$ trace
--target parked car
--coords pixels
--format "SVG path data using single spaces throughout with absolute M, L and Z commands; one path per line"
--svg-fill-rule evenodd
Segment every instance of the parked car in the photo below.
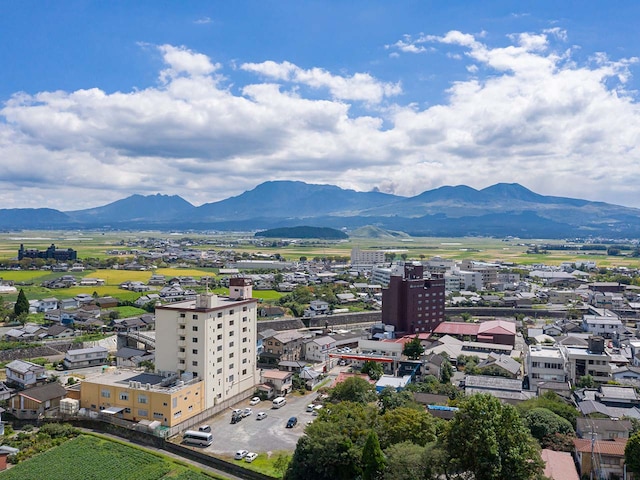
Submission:
M 259 412 L 256 417 L 257 420 L 262 420 L 266 418 L 267 417 L 267 413 L 265 412 Z
M 246 450 L 239 450 L 235 453 L 234 458 L 234 459 L 239 460 L 241 460 L 246 457 L 249 452 Z
M 249 404 L 252 406 L 256 405 L 261 402 L 261 399 L 258 397 L 254 397 L 250 400 Z
M 247 407 L 249 408 L 245 408 L 242 413 L 242 416 L 245 417 L 252 415 L 253 412 L 251 408 Z
M 258 454 L 254 452 L 249 452 L 244 458 L 245 462 L 251 463 L 252 462 L 257 458 Z
M 312 415 L 316 416 L 320 413 L 319 412 L 323 407 L 323 405 L 315 405 L 312 412 Z
M 315 405 L 313 404 L 308 404 L 306 408 L 306 412 L 313 412 L 314 410 Z
M 198 430 L 203 432 L 207 432 L 207 433 L 211 432 L 211 427 L 208 425 L 201 425 Z
M 296 426 L 297 424 L 297 417 L 292 417 L 287 421 L 286 428 L 292 428 Z

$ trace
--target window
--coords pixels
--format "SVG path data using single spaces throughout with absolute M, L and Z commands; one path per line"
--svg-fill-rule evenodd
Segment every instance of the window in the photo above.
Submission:
M 246 322 L 247 322 L 247 317 L 246 316 L 242 318 L 243 323 Z
M 181 417 L 182 414 L 181 409 L 180 411 L 176 411 L 173 415 L 174 418 L 178 418 Z
M 179 363 L 182 364 L 186 363 L 185 362 L 185 360 L 183 359 L 179 359 Z
M 172 398 L 172 408 L 176 408 L 177 407 L 177 403 L 178 399 L 176 398 Z
M 245 357 L 242 361 L 243 364 L 246 364 L 247 363 L 247 359 Z
M 246 332 L 247 331 L 247 327 L 243 327 L 242 332 Z
M 220 335 L 217 335 L 217 340 L 222 340 L 222 334 L 218 334 Z
M 247 348 L 243 348 L 242 351 L 242 353 L 246 353 L 247 352 Z
M 234 331 L 230 331 L 229 334 L 230 337 L 234 336 Z
M 218 368 L 217 370 L 217 374 L 221 374 L 222 372 L 222 368 Z
M 224 324 L 220 323 L 218 325 L 217 323 L 217 328 L 220 329 L 224 326 L 222 325 Z
M 144 417 L 148 416 L 148 410 L 144 409 L 138 409 L 138 415 L 142 417 Z
M 232 363 L 229 365 L 229 369 L 233 369 L 234 368 L 234 364 Z
M 234 320 L 230 320 L 229 323 L 230 326 L 233 326 L 234 324 Z
M 217 351 L 221 351 L 222 349 L 222 345 L 218 345 L 217 347 Z
M 196 355 L 198 354 L 198 350 L 196 349 L 192 349 L 192 353 Z
M 230 315 L 234 314 L 234 309 L 231 309 L 229 312 Z
M 222 314 L 223 316 L 222 312 L 218 312 L 217 316 L 218 318 L 222 318 Z
M 222 361 L 222 357 L 218 357 L 216 361 L 217 363 L 221 363 Z
M 242 375 L 246 375 L 247 373 L 247 369 L 243 369 L 242 371 Z
M 229 358 L 233 358 L 234 357 L 234 353 L 233 352 L 229 354 Z
M 196 319 L 198 319 L 198 315 L 197 314 L 193 314 L 195 315 L 192 315 L 192 319 L 198 320 Z
M 179 314 L 180 318 L 185 318 L 186 314 L 183 312 Z
M 131 409 L 129 408 L 125 408 L 124 411 L 124 413 L 130 414 L 131 413 Z
M 192 340 L 193 343 L 197 343 L 198 342 L 198 338 L 197 337 L 193 337 Z
M 146 404 L 147 402 L 147 396 L 145 395 L 139 394 L 138 397 L 138 403 L 142 404 Z
M 234 342 L 232 341 L 230 342 L 229 343 L 229 348 L 233 347 L 234 346 Z
M 192 331 L 194 331 L 194 332 L 198 331 L 198 326 L 192 326 Z
M 183 330 L 185 329 L 185 325 L 184 324 L 180 324 L 179 327 L 179 329 Z
M 119 394 L 119 400 L 127 401 L 129 399 L 128 394 L 127 392 L 123 392 Z
M 243 312 L 247 311 L 247 306 L 243 306 L 242 312 L 243 310 Z M 246 320 L 246 317 L 245 318 Z
M 228 378 L 228 382 L 233 382 L 234 380 L 234 375 L 230 375 Z
M 196 361 L 192 361 L 192 366 L 198 366 L 198 362 Z
M 185 336 L 179 336 L 179 340 L 181 341 L 185 341 Z
M 110 391 L 105 389 L 102 389 L 101 392 L 101 397 L 106 398 L 110 398 Z

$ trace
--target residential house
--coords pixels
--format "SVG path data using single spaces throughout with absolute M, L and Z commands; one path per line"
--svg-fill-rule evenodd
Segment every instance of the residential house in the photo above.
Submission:
M 75 298 L 70 298 L 66 299 L 62 299 L 58 302 L 59 304 L 59 308 L 65 310 L 74 309 L 79 307 L 79 301 Z
M 149 354 L 144 350 L 128 347 L 122 347 L 115 353 L 117 367 L 121 368 L 123 367 L 138 368 L 143 361 L 153 361 L 155 356 L 154 354 Z
M 503 354 L 498 354 L 493 352 L 489 353 L 488 357 L 479 363 L 478 367 L 482 369 L 491 369 L 501 373 L 501 375 L 512 379 L 521 378 L 522 365 L 509 355 Z
M 590 477 L 593 473 L 593 478 L 623 478 L 624 474 L 624 452 L 627 441 L 626 439 L 598 440 L 593 443 L 591 439 L 585 438 L 574 438 L 575 457 L 580 473 L 584 477 Z
M 65 325 L 53 325 L 47 329 L 47 338 L 51 338 L 58 339 L 74 337 L 75 333 L 74 329 L 69 327 Z
M 304 358 L 309 361 L 318 362 L 322 362 L 329 363 L 329 353 L 336 349 L 336 340 L 329 336 L 320 336 L 312 339 L 305 344 L 305 353 Z
M 279 332 L 268 338 L 263 338 L 263 351 L 260 357 L 260 362 L 270 365 L 276 365 L 282 360 L 300 360 L 303 356 L 304 340 L 303 342 L 304 335 L 296 330 L 291 330 Z
M 305 317 L 313 317 L 319 315 L 325 315 L 330 313 L 330 304 L 327 302 L 319 300 L 312 300 L 310 304 L 309 308 L 305 309 L 304 314 Z
M 583 331 L 606 338 L 617 338 L 620 334 L 624 333 L 625 329 L 619 317 L 612 313 L 608 316 L 588 315 L 583 315 Z
M 96 305 L 102 309 L 105 309 L 117 307 L 119 303 L 118 299 L 109 296 L 105 297 L 95 298 L 95 305 Z
M 280 317 L 285 315 L 286 311 L 283 307 L 275 306 L 266 306 L 259 308 L 258 313 L 259 317 Z
M 44 367 L 25 360 L 15 360 L 7 364 L 5 369 L 8 384 L 16 386 L 23 389 L 29 388 L 46 382 L 47 378 Z
M 104 279 L 88 277 L 83 277 L 80 282 L 80 286 L 89 287 L 102 286 L 106 283 Z
M 266 384 L 273 388 L 277 395 L 285 395 L 291 392 L 293 387 L 292 381 L 293 377 L 293 372 L 266 369 L 261 371 L 261 383 Z
M 151 302 L 155 303 L 160 302 L 161 298 L 159 294 L 154 293 L 150 293 L 141 296 L 134 302 L 135 306 L 141 308 Z
M 590 337 L 588 347 L 579 347 L 562 345 L 561 348 L 568 367 L 568 379 L 573 385 L 583 376 L 590 375 L 596 382 L 605 383 L 611 379 L 611 359 L 604 347 L 604 339 L 601 337 Z
M 535 392 L 523 391 L 522 386 L 522 381 L 517 379 L 513 379 L 491 376 L 481 376 L 467 375 L 464 380 L 464 390 L 466 395 L 472 395 L 478 393 L 489 394 L 497 398 L 506 403 L 513 404 L 536 397 Z
M 57 382 L 52 382 L 46 384 L 18 392 L 11 397 L 8 402 L 7 411 L 17 418 L 22 419 L 36 420 L 44 415 L 49 411 L 59 408 L 60 402 L 66 395 L 66 390 Z
M 67 369 L 72 369 L 106 364 L 108 357 L 108 350 L 104 347 L 97 346 L 99 347 L 93 347 L 80 349 L 68 350 L 63 361 L 64 367 Z
M 45 312 L 53 310 L 58 309 L 59 302 L 57 298 L 51 297 L 53 298 L 49 298 L 41 299 L 38 304 L 37 309 L 38 312 Z
M 621 438 L 628 439 L 633 428 L 633 423 L 629 420 L 616 420 L 605 418 L 578 417 L 576 420 L 576 433 L 578 437 L 587 439 L 602 440 L 611 440 L 617 438 Z

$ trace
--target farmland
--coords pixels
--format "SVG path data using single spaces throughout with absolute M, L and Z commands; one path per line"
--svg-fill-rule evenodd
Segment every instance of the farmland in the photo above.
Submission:
M 80 480 L 109 478 L 123 480 L 210 480 L 214 478 L 222 479 L 225 477 L 216 477 L 195 468 L 175 462 L 168 458 L 137 447 L 130 446 L 125 443 L 91 435 L 82 435 L 19 464 L 2 474 L 3 480 L 19 479 Z

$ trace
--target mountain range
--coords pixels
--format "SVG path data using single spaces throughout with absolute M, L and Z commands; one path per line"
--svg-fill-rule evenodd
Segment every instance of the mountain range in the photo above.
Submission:
M 127 229 L 248 231 L 297 226 L 333 227 L 349 231 L 370 227 L 418 236 L 515 236 L 523 238 L 557 238 L 580 237 L 629 238 L 640 237 L 640 209 L 570 198 L 540 195 L 518 184 L 501 183 L 479 190 L 466 186 L 446 186 L 424 192 L 411 198 L 377 192 L 359 192 L 330 185 L 318 185 L 295 181 L 268 181 L 238 196 L 196 207 L 179 196 L 160 195 L 134 195 L 100 207 L 66 212 L 45 208 L 37 209 L 0 209 L 0 228 L 7 230 L 14 229 Z

